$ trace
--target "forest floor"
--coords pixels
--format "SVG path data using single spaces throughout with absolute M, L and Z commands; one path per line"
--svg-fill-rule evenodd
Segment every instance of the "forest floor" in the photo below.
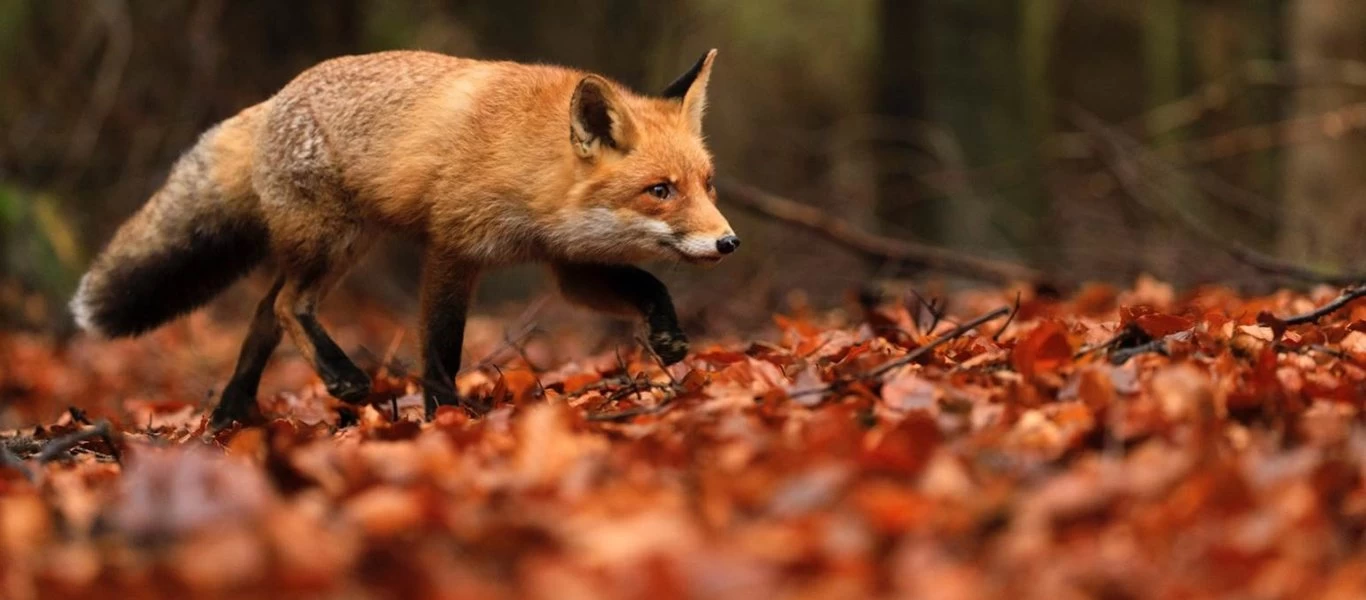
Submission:
M 936 302 L 896 298 L 829 313 L 791 310 L 755 339 L 696 343 L 686 361 L 667 369 L 636 347 L 566 352 L 580 360 L 551 367 L 546 356 L 576 348 L 570 334 L 533 339 L 516 319 L 472 324 L 459 390 L 496 406 L 480 419 L 448 407 L 424 424 L 419 391 L 395 359 L 403 324 L 377 316 L 338 334 L 345 347 L 387 338 L 368 360 L 376 392 L 347 425 L 306 364 L 284 351 L 269 371 L 261 402 L 266 425 L 206 432 L 207 392 L 227 376 L 242 331 L 199 314 L 138 341 L 60 343 L 37 334 L 0 333 L 0 397 L 13 430 L 0 434 L 0 597 L 19 600 L 42 597 L 222 597 L 664 598 L 1366 598 L 1366 299 L 1323 310 L 1342 290 L 1245 297 L 1218 287 L 1181 294 L 1147 278 L 1124 291 L 1096 285 L 1060 301 L 1001 291 L 964 292 Z

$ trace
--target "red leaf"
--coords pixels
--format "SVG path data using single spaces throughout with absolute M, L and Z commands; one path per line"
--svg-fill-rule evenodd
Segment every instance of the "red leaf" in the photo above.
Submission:
M 1157 313 L 1152 313 L 1139 316 L 1134 321 L 1145 333 L 1154 338 L 1161 338 L 1173 334 L 1191 329 L 1194 325 L 1194 320 L 1173 315 Z
M 1056 321 L 1044 321 L 1015 346 L 1011 356 L 1011 361 L 1016 371 L 1028 378 L 1044 373 L 1054 371 L 1071 361 L 1075 351 L 1063 325 Z

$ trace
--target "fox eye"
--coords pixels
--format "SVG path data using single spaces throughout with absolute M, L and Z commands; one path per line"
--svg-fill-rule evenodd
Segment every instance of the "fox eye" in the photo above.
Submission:
M 667 200 L 671 198 L 673 194 L 673 186 L 667 183 L 661 183 L 648 186 L 644 192 L 661 200 Z
M 714 190 L 714 176 L 708 176 L 705 182 L 706 189 L 709 193 Z

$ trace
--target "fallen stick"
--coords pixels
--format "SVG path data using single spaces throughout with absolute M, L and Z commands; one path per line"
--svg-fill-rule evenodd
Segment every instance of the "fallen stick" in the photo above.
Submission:
M 1321 307 L 1309 312 L 1280 320 L 1287 325 L 1299 325 L 1317 322 L 1320 319 L 1342 309 L 1355 300 L 1366 297 L 1366 284 L 1362 284 L 1345 291 L 1337 298 Z
M 108 421 L 101 420 L 90 428 L 84 429 L 40 443 L 33 439 L 26 443 L 39 445 L 39 449 L 32 459 L 38 466 L 61 458 L 78 445 L 92 439 L 102 439 L 109 448 L 110 456 L 118 463 L 122 464 L 122 456 L 115 439 L 113 429 Z M 11 468 L 17 470 L 29 481 L 36 481 L 37 475 L 28 460 L 19 456 L 8 445 L 15 442 L 14 438 L 0 440 L 0 468 Z M 73 415 L 78 414 L 77 409 L 72 408 Z
M 958 338 L 984 324 L 1008 315 L 1012 312 L 1010 307 L 1001 307 L 995 310 L 963 323 L 939 336 L 929 343 L 919 347 L 899 358 L 884 364 L 869 372 L 850 378 L 841 378 L 824 387 L 802 390 L 791 393 L 788 397 L 793 398 L 815 395 L 822 395 L 854 382 L 876 379 L 890 371 L 913 362 L 941 345 Z
M 995 283 L 1012 283 L 1017 282 L 1040 283 L 1046 278 L 1040 271 L 1017 264 L 972 256 L 942 248 L 880 235 L 865 231 L 845 220 L 821 210 L 740 182 L 723 180 L 718 182 L 720 197 L 725 201 L 781 222 L 808 230 L 831 242 L 870 258 L 882 259 Z

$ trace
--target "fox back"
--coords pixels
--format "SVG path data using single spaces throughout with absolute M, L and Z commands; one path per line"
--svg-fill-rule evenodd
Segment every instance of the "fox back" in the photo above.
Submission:
M 542 259 L 626 263 L 657 259 L 715 260 L 715 241 L 730 231 L 715 205 L 711 157 L 703 143 L 701 122 L 706 83 L 712 54 L 703 59 L 675 98 L 642 97 L 603 77 L 561 67 L 468 60 L 421 52 L 393 52 L 336 59 L 305 72 L 273 98 L 260 146 L 256 180 L 265 201 L 290 194 L 272 194 L 272 184 L 296 187 L 302 182 L 325 198 L 339 188 L 347 205 L 338 211 L 390 228 L 412 232 L 467 259 L 492 264 Z M 297 207 L 271 206 L 267 211 L 284 212 Z

